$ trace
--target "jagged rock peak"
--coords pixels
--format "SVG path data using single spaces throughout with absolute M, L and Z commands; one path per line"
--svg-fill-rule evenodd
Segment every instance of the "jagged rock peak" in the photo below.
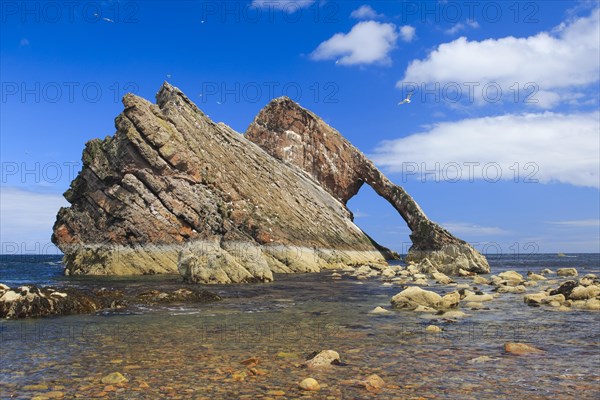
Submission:
M 375 243 L 352 222 L 347 208 L 304 172 L 275 158 L 224 124 L 216 124 L 178 89 L 165 82 L 156 96 L 156 105 L 130 93 L 123 98 L 124 110 L 115 120 L 116 134 L 103 140 L 95 139 L 87 143 L 83 152 L 83 168 L 64 195 L 72 206 L 59 210 L 51 239 L 65 254 L 66 272 L 72 274 L 128 274 L 180 272 L 186 280 L 213 283 L 243 282 L 255 280 L 270 281 L 274 272 L 304 272 L 361 263 L 383 263 L 392 253 Z

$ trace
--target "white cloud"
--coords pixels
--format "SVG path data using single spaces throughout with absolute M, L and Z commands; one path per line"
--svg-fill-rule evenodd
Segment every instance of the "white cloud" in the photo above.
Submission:
M 405 42 L 410 42 L 414 39 L 415 35 L 415 28 L 409 25 L 405 25 L 401 27 L 400 28 L 400 35 L 401 39 Z
M 457 33 L 465 30 L 470 27 L 471 28 L 475 29 L 479 28 L 479 24 L 477 21 L 473 20 L 468 20 L 464 23 L 458 23 L 454 25 L 450 28 L 444 31 L 446 34 L 453 35 Z
M 548 221 L 547 223 L 549 224 L 570 227 L 600 227 L 600 219 L 586 219 L 584 220 L 578 220 L 556 221 Z
M 373 159 L 380 166 L 389 168 L 393 172 L 403 172 L 403 178 L 429 178 L 419 174 L 423 170 L 434 170 L 428 180 L 454 181 L 459 180 L 484 180 L 490 182 L 500 179 L 524 182 L 538 181 L 542 183 L 558 182 L 596 188 L 600 188 L 600 160 L 598 156 L 600 149 L 598 134 L 600 130 L 600 117 L 599 112 L 571 114 L 545 113 L 511 114 L 493 117 L 476 118 L 434 124 L 425 131 L 395 140 L 384 142 L 376 149 Z M 467 164 L 475 162 L 480 165 Z
M 325 60 L 338 59 L 337 62 L 343 65 L 391 64 L 391 60 L 389 54 L 395 46 L 398 38 L 398 33 L 395 25 L 388 23 L 381 23 L 374 21 L 365 21 L 357 23 L 348 33 L 337 33 L 329 39 L 321 43 L 311 54 L 311 58 L 315 60 Z
M 464 37 L 440 45 L 424 59 L 411 61 L 403 77 L 403 82 L 439 82 L 443 84 L 450 82 L 476 82 L 482 85 L 492 82 L 497 82 L 505 93 L 511 93 L 511 87 L 518 82 L 521 88 L 530 81 L 538 85 L 540 90 L 536 97 L 539 101 L 533 105 L 544 108 L 555 107 L 561 98 L 571 96 L 573 92 L 598 82 L 600 73 L 600 9 L 596 8 L 589 16 L 576 19 L 563 24 L 556 32 L 541 32 L 533 36 L 522 38 L 508 37 L 478 41 L 470 41 Z M 397 86 L 402 87 L 402 81 Z M 526 93 L 522 91 L 521 98 Z M 481 92 L 475 91 L 476 95 Z
M 495 227 L 490 227 L 482 226 L 474 224 L 461 222 L 447 222 L 445 223 L 441 223 L 442 226 L 451 232 L 458 235 L 475 235 L 479 236 L 486 235 L 503 235 L 508 234 L 511 232 L 501 228 Z
M 252 6 L 262 8 L 267 8 L 284 10 L 291 13 L 297 11 L 298 9 L 307 7 L 313 4 L 316 0 L 253 0 Z
M 2 243 L 2 251 L 7 251 L 8 248 L 12 249 L 16 244 L 22 253 L 32 253 L 37 246 L 41 250 L 50 244 L 52 229 L 58 211 L 61 207 L 69 205 L 62 195 L 57 194 L 37 193 L 11 187 L 3 187 L 0 191 L 0 235 Z
M 371 6 L 367 5 L 362 5 L 351 13 L 351 17 L 357 19 L 375 19 L 380 18 L 384 16 L 383 14 L 378 14 Z

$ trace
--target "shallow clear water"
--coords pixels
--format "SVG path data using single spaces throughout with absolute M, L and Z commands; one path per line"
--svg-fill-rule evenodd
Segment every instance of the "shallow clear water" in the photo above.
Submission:
M 28 398 L 56 389 L 68 398 L 172 399 L 269 398 L 301 397 L 347 399 L 371 398 L 374 394 L 343 381 L 363 378 L 375 372 L 385 380 L 387 387 L 377 394 L 377 398 L 530 398 L 598 398 L 600 391 L 600 313 L 587 311 L 560 312 L 550 308 L 533 308 L 522 303 L 523 294 L 503 294 L 489 304 L 489 310 L 465 310 L 467 318 L 454 322 L 408 311 L 396 311 L 380 317 L 367 313 L 377 305 L 388 307 L 390 298 L 403 289 L 398 285 L 384 287 L 378 278 L 362 281 L 347 277 L 334 281 L 327 272 L 318 274 L 277 275 L 274 283 L 208 287 L 224 297 L 223 301 L 211 304 L 140 307 L 127 311 L 20 321 L 0 321 L 1 343 L 0 398 Z M 0 262 L 0 281 L 11 286 L 28 283 L 76 286 L 80 288 L 121 287 L 133 286 L 155 288 L 177 287 L 181 285 L 178 276 L 156 276 L 131 278 L 63 277 L 58 257 L 1 257 Z M 565 257 L 550 254 L 521 257 L 507 256 L 489 257 L 493 273 L 513 269 L 522 273 L 567 267 L 577 268 L 580 274 L 593 273 L 600 275 L 600 255 L 581 254 Z M 340 353 L 344 365 L 318 372 L 305 370 L 301 365 L 309 353 L 331 348 Z M 527 342 L 546 351 L 542 355 L 515 356 L 504 354 L 502 346 L 507 341 Z M 297 389 L 298 381 L 310 376 L 318 380 L 323 388 L 318 392 L 308 394 Z M 126 384 L 107 386 L 99 381 L 104 376 L 118 370 L 130 380 Z M 240 362 L 250 357 L 259 357 L 259 375 L 251 375 Z M 452 286 L 431 285 L 428 289 L 442 294 L 453 290 Z M 425 327 L 433 323 L 443 328 L 444 332 L 436 334 L 425 332 Z M 477 364 L 467 362 L 484 354 L 495 360 Z M 47 388 L 27 388 L 34 384 L 44 384 Z M 478 287 L 488 293 L 492 287 Z

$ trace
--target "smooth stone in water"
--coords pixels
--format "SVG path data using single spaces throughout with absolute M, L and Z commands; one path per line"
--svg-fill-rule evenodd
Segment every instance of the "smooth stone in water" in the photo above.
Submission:
M 101 383 L 109 385 L 110 384 L 115 384 L 124 383 L 128 382 L 128 379 L 120 373 L 118 372 L 114 372 L 108 375 L 107 375 L 101 379 Z
M 385 309 L 385 308 L 379 306 L 377 307 L 376 307 L 368 313 L 373 314 L 389 314 L 390 312 L 390 311 Z
M 542 350 L 527 344 L 523 343 L 511 342 L 507 342 L 504 346 L 505 352 L 516 355 L 539 354 L 545 352 Z
M 331 366 L 332 364 L 340 362 L 340 358 L 339 354 L 335 351 L 331 350 L 324 350 L 319 352 L 316 356 L 306 362 L 306 366 L 310 369 L 326 368 Z
M 313 378 L 306 378 L 299 383 L 299 388 L 303 390 L 310 391 L 318 391 L 320 388 L 318 381 Z

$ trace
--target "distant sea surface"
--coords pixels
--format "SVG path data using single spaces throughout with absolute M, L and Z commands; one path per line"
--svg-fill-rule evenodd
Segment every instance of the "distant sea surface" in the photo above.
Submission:
M 459 320 L 445 320 L 433 315 L 398 310 L 378 317 L 368 312 L 378 305 L 389 309 L 389 299 L 403 289 L 400 285 L 385 286 L 379 278 L 359 281 L 354 278 L 331 279 L 331 271 L 314 274 L 277 274 L 273 283 L 206 287 L 224 297 L 219 303 L 151 306 L 95 314 L 0 322 L 0 399 L 27 399 L 53 391 L 62 393 L 64 398 L 153 399 L 164 398 L 215 399 L 272 397 L 283 392 L 288 399 L 302 396 L 297 382 L 311 375 L 323 386 L 312 398 L 372 398 L 365 389 L 344 382 L 377 373 L 389 385 L 377 395 L 378 399 L 406 398 L 515 399 L 597 398 L 600 391 L 600 312 L 583 311 L 558 311 L 550 307 L 532 308 L 523 303 L 523 294 L 502 294 L 487 305 L 489 310 L 460 309 L 469 315 Z M 0 282 L 12 286 L 27 284 L 77 287 L 78 289 L 139 287 L 159 290 L 182 285 L 178 275 L 127 277 L 64 277 L 60 256 L 0 256 Z M 494 275 L 506 270 L 539 272 L 544 269 L 577 268 L 580 277 L 589 273 L 600 275 L 600 254 L 538 254 L 523 256 L 488 256 Z M 300 366 L 309 353 L 330 348 L 340 353 L 343 364 L 330 371 L 308 371 Z M 541 355 L 514 356 L 503 353 L 503 344 L 510 341 L 526 342 L 546 351 Z M 130 381 L 120 385 L 104 385 L 100 378 L 112 372 L 120 372 Z M 253 356 L 259 359 L 257 375 L 240 362 Z M 426 289 L 443 294 L 454 290 L 452 286 L 432 285 Z M 429 324 L 439 325 L 444 332 L 435 334 L 424 331 Z M 528 293 L 536 292 L 548 285 L 528 288 Z M 492 287 L 479 285 L 478 289 L 491 293 Z M 471 279 L 457 278 L 457 283 L 472 283 Z M 482 362 L 472 361 L 483 355 L 491 358 Z

